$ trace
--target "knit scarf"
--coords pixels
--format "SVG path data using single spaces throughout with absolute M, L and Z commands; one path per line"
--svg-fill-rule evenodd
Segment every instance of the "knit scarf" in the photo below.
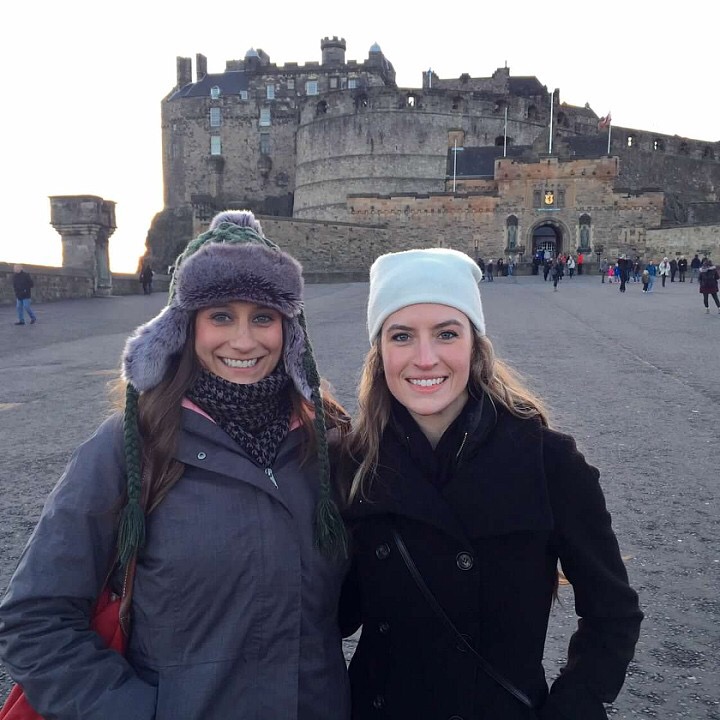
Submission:
M 271 374 L 256 383 L 248 384 L 239 384 L 228 381 L 204 369 L 187 394 L 188 398 L 202 409 L 241 447 L 258 466 L 267 467 L 271 465 L 289 429 L 292 406 L 290 395 L 290 381 L 281 362 Z

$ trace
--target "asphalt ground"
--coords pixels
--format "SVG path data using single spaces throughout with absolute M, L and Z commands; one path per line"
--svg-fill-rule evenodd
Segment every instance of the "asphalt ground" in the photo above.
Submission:
M 720 313 L 705 314 L 696 284 L 673 282 L 646 295 L 632 282 L 624 295 L 617 285 L 601 284 L 598 276 L 563 279 L 557 292 L 541 276 L 483 282 L 482 290 L 488 333 L 501 357 L 512 363 L 549 405 L 554 426 L 573 435 L 590 462 L 598 468 L 628 571 L 646 614 L 641 637 L 623 692 L 609 710 L 611 717 L 630 719 L 638 716 L 720 720 L 720 522 L 718 518 L 720 371 Z M 167 297 L 156 294 L 36 304 L 37 325 L 14 327 L 14 307 L 0 308 L 0 579 L 2 593 L 48 494 L 73 450 L 111 410 L 107 384 L 117 376 L 121 350 L 129 331 L 158 312 Z M 359 369 L 367 344 L 364 321 L 366 283 L 308 286 L 307 315 L 319 365 L 340 399 L 352 412 Z M 564 586 L 552 613 L 546 651 L 546 671 L 551 680 L 564 663 L 568 638 L 575 625 L 571 587 Z M 0 699 L 11 685 L 0 668 Z

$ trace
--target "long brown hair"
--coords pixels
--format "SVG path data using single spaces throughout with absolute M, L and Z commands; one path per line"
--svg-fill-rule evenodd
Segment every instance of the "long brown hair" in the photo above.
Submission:
M 358 496 L 367 498 L 378 463 L 381 439 L 390 417 L 391 397 L 383 372 L 380 339 L 379 336 L 372 345 L 364 361 L 358 390 L 358 413 L 345 443 L 348 454 L 360 463 L 354 474 L 349 492 L 350 502 Z M 501 405 L 514 415 L 523 419 L 538 418 L 545 427 L 549 424 L 548 413 L 541 399 L 529 390 L 521 376 L 504 362 L 496 358 L 492 344 L 488 338 L 474 331 L 469 382 L 469 393 L 476 395 L 486 392 L 495 403 Z

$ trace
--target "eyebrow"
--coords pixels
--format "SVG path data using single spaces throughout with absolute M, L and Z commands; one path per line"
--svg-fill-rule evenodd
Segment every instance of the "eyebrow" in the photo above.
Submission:
M 447 327 L 458 327 L 462 329 L 463 325 L 459 320 L 451 319 L 437 324 L 433 328 L 434 330 L 443 329 Z M 410 331 L 414 329 L 413 327 L 399 324 L 393 324 L 386 329 L 386 332 L 397 331 Z

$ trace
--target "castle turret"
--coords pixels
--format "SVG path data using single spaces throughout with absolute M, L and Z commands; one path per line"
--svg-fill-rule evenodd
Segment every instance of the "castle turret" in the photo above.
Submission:
M 346 42 L 344 38 L 339 38 L 334 36 L 331 38 L 325 38 L 321 40 L 322 62 L 323 65 L 335 66 L 344 65 L 345 61 Z

